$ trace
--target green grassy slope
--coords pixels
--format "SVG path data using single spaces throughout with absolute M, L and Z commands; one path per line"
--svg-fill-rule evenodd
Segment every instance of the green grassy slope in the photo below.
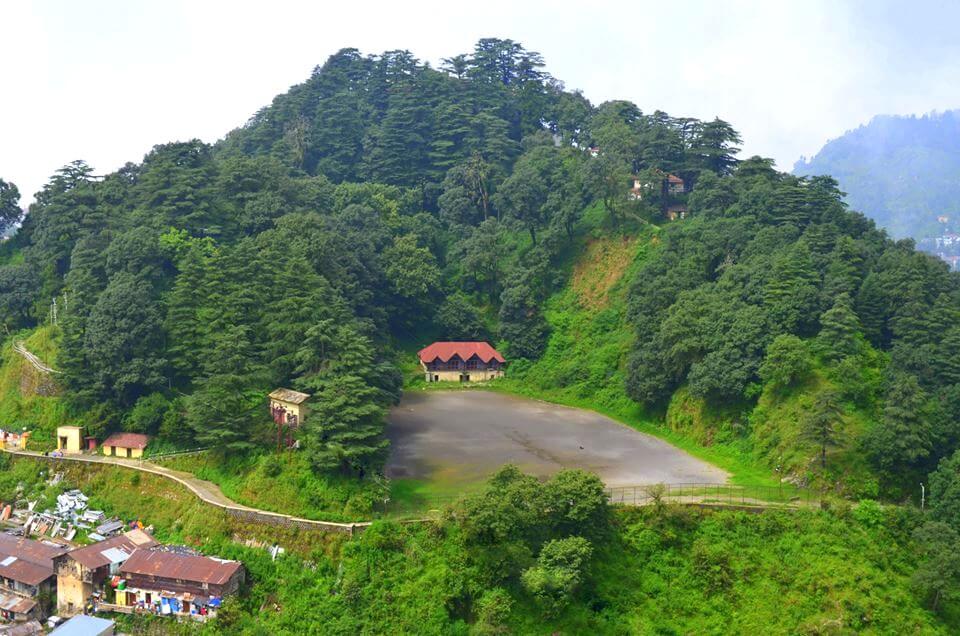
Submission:
M 626 395 L 624 363 L 633 341 L 633 330 L 626 322 L 626 297 L 630 281 L 645 259 L 658 245 L 657 228 L 648 226 L 634 236 L 612 236 L 608 234 L 592 233 L 573 262 L 568 285 L 548 300 L 545 315 L 552 329 L 546 352 L 541 359 L 531 364 L 520 363 L 511 366 L 507 378 L 490 384 L 491 388 L 563 404 L 595 410 L 641 431 L 658 436 L 692 454 L 731 472 L 734 483 L 773 484 L 777 481 L 769 467 L 752 454 L 742 439 L 713 440 L 691 435 L 685 428 L 665 426 L 662 414 L 648 413 Z
M 820 487 L 828 483 L 842 495 L 877 496 L 877 481 L 858 446 L 859 440 L 877 418 L 869 398 L 846 395 L 855 383 L 860 391 L 878 378 L 885 359 L 870 348 L 864 358 L 871 363 L 860 371 L 872 377 L 844 383 L 817 365 L 807 383 L 784 392 L 765 387 L 755 405 L 747 403 L 717 409 L 680 387 L 663 413 L 648 413 L 626 395 L 624 364 L 633 342 L 633 329 L 626 321 L 626 297 L 631 281 L 647 257 L 658 248 L 658 229 L 649 225 L 635 235 L 619 236 L 594 230 L 583 240 L 582 249 L 574 250 L 567 285 L 548 300 L 544 313 L 552 329 L 545 355 L 534 363 L 519 362 L 511 366 L 506 379 L 491 383 L 490 388 L 598 411 L 641 431 L 651 433 L 731 473 L 734 484 L 776 485 L 782 474 L 787 481 Z M 813 468 L 819 450 L 801 435 L 799 421 L 820 390 L 835 389 L 845 396 L 840 448 L 830 450 L 830 470 L 825 474 Z
M 55 430 L 58 425 L 70 423 L 65 402 L 59 394 L 55 381 L 40 374 L 21 356 L 13 350 L 14 340 L 22 340 L 29 351 L 36 355 L 48 365 L 55 366 L 57 348 L 56 344 L 57 332 L 55 327 L 44 326 L 29 332 L 18 333 L 7 337 L 0 348 L 0 427 L 9 430 L 21 430 L 25 428 L 32 432 L 30 448 L 36 450 L 47 450 L 55 446 Z
M 61 487 L 81 486 L 109 514 L 154 525 L 160 540 L 194 545 L 211 554 L 242 560 L 249 572 L 242 596 L 230 601 L 220 620 L 204 625 L 162 623 L 150 618 L 121 618 L 128 633 L 293 634 L 313 633 L 524 634 L 713 634 L 744 633 L 785 634 L 870 633 L 948 634 L 960 628 L 953 604 L 937 616 L 923 608 L 909 581 L 917 560 L 910 530 L 922 520 L 916 511 L 872 504 L 858 508 L 754 514 L 675 507 L 615 510 L 610 531 L 594 540 L 595 553 L 583 583 L 560 612 L 549 616 L 513 575 L 490 582 L 480 573 L 491 567 L 467 540 L 454 514 L 430 523 L 404 525 L 382 521 L 356 539 L 281 528 L 238 524 L 162 478 L 109 467 L 62 463 L 66 479 Z M 18 458 L 9 472 L 19 481 L 43 488 L 49 464 Z M 288 553 L 274 562 L 260 545 L 284 546 Z M 498 612 L 481 609 L 499 588 Z M 506 546 L 492 546 L 493 554 L 510 554 Z

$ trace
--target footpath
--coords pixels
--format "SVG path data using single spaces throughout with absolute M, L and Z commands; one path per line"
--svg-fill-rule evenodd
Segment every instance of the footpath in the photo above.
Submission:
M 205 503 L 225 510 L 229 515 L 246 521 L 287 527 L 294 526 L 304 529 L 353 534 L 369 526 L 372 522 L 344 523 L 306 519 L 250 507 L 237 503 L 225 496 L 219 487 L 214 483 L 200 479 L 189 473 L 179 471 L 138 459 L 129 459 L 99 455 L 74 455 L 52 456 L 33 451 L 4 449 L 8 454 L 53 462 L 70 461 L 113 465 L 161 476 L 176 482 L 185 487 Z
M 226 496 L 216 484 L 199 478 L 189 473 L 172 469 L 140 459 L 130 459 L 99 455 L 65 455 L 53 456 L 33 451 L 9 449 L 2 449 L 9 454 L 54 463 L 62 461 L 112 465 L 161 476 L 185 487 L 205 503 L 223 510 L 231 516 L 249 522 L 310 530 L 345 533 L 352 535 L 370 526 L 372 521 L 345 523 L 307 519 L 246 506 L 235 502 Z M 818 505 L 810 499 L 776 503 L 749 496 L 749 492 L 734 495 L 720 494 L 719 489 L 738 488 L 734 486 L 713 484 L 700 486 L 689 485 L 667 486 L 662 499 L 666 502 L 710 508 L 722 508 L 758 512 L 771 509 L 794 509 Z M 649 487 L 639 486 L 626 488 L 611 488 L 609 493 L 612 504 L 632 506 L 653 505 L 657 498 L 643 493 Z M 624 494 L 631 491 L 634 495 L 630 498 Z

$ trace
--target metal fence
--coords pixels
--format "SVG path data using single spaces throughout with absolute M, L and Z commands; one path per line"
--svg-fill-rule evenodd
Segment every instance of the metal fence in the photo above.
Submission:
M 631 486 L 611 487 L 605 490 L 611 505 L 642 506 L 662 503 L 767 508 L 773 507 L 794 508 L 820 505 L 820 493 L 788 484 L 780 486 L 701 483 L 680 483 L 676 484 L 651 484 Z M 442 510 L 468 494 L 466 492 L 446 495 L 432 495 L 399 500 L 382 501 L 374 505 L 374 511 L 378 516 L 397 517 L 420 515 Z

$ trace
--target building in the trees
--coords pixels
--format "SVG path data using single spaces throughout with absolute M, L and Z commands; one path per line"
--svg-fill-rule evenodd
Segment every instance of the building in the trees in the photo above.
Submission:
M 651 188 L 651 184 L 636 176 L 631 178 L 632 185 L 628 194 L 629 198 L 633 200 L 642 200 L 645 193 Z
M 94 593 L 102 588 L 108 577 L 118 574 L 120 566 L 137 550 L 154 547 L 158 543 L 144 531 L 137 529 L 100 542 L 76 549 L 54 558 L 54 568 L 57 578 L 57 590 L 58 610 L 61 615 L 70 616 L 82 611 L 89 604 Z
M 54 568 L 54 559 L 68 552 L 69 547 L 0 533 L 0 621 L 16 621 L 43 620 L 49 611 L 57 590 Z
M 677 175 L 665 173 L 659 170 L 653 170 L 655 176 L 652 181 L 648 178 L 637 175 L 631 177 L 631 186 L 628 192 L 628 197 L 633 200 L 643 200 L 652 191 L 659 192 L 661 196 L 674 196 L 686 193 L 686 185 L 684 180 Z
M 244 580 L 244 570 L 241 562 L 154 549 L 138 549 L 120 567 L 119 572 L 125 583 L 125 589 L 116 593 L 116 605 L 166 615 L 179 616 L 210 617 L 215 615 L 224 597 L 235 594 Z
M 488 342 L 435 342 L 417 353 L 427 382 L 450 381 L 468 382 L 483 381 L 503 376 L 506 360 Z
M 104 455 L 110 456 L 134 458 L 141 458 L 144 450 L 149 442 L 149 436 L 137 433 L 121 432 L 111 435 L 102 442 L 102 451 Z
M 680 204 L 672 204 L 667 207 L 665 214 L 668 219 L 672 221 L 685 218 L 687 214 L 687 206 Z
M 308 394 L 284 388 L 278 388 L 268 395 L 271 413 L 274 421 L 295 427 L 300 425 L 309 413 L 309 407 L 307 403 L 311 396 Z
M 59 426 L 56 431 L 57 437 L 57 450 L 66 454 L 77 454 L 82 452 L 83 446 L 83 432 L 82 427 L 74 426 Z
M 309 407 L 307 403 L 311 396 L 305 393 L 279 387 L 268 395 L 271 415 L 277 427 L 277 447 L 279 451 L 284 445 L 289 448 L 299 446 L 294 437 L 294 432 L 303 422 L 309 413 Z
M 671 174 L 667 174 L 666 177 L 667 190 L 670 195 L 683 194 L 685 191 L 685 183 L 683 179 L 678 176 Z

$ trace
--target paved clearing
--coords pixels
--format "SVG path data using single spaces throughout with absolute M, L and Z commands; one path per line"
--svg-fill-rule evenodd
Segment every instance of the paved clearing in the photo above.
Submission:
M 639 432 L 597 413 L 481 390 L 455 391 L 410 393 L 390 413 L 388 431 L 392 449 L 386 470 L 388 477 L 422 479 L 450 486 L 464 485 L 484 479 L 503 464 L 512 463 L 529 473 L 546 476 L 562 468 L 582 468 L 596 473 L 610 486 L 658 483 L 724 483 L 728 474 L 655 437 Z

